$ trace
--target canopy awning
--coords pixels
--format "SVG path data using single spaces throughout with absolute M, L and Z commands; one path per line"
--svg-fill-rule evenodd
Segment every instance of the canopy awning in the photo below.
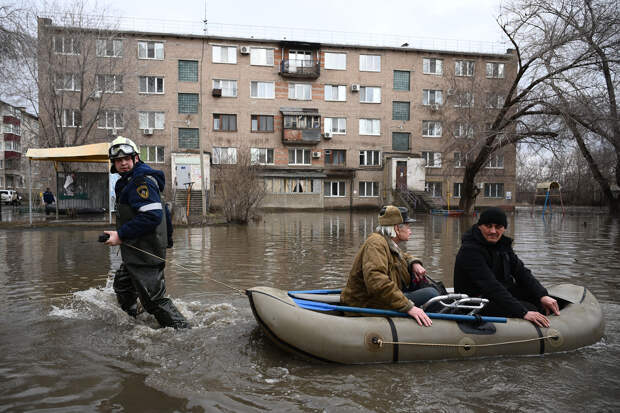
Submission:
M 105 142 L 101 143 L 93 144 L 69 147 L 43 148 L 32 148 L 27 150 L 26 157 L 32 160 L 40 161 L 71 162 L 84 162 L 109 163 L 108 155 L 109 143 Z

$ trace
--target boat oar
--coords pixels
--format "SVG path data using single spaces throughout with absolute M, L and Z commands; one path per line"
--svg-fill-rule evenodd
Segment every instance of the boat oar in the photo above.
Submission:
M 299 299 L 291 297 L 297 305 L 301 308 L 318 311 L 342 311 L 356 313 L 374 314 L 380 316 L 403 317 L 411 317 L 406 313 L 390 310 L 342 306 L 307 300 Z M 506 323 L 507 319 L 504 317 L 479 316 L 441 313 L 426 313 L 432 319 L 439 319 L 457 321 L 477 321 L 501 323 Z

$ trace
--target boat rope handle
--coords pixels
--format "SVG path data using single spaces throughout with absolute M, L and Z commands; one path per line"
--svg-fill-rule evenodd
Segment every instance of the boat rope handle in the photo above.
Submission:
M 175 265 L 189 272 L 214 282 L 220 284 L 241 294 L 245 295 L 244 291 L 238 288 L 223 282 L 214 279 L 192 270 L 174 262 L 162 258 L 156 255 L 129 244 L 121 244 L 130 247 L 136 250 L 156 258 L 164 262 Z
M 522 343 L 534 341 L 538 341 L 544 339 L 557 339 L 560 337 L 557 335 L 550 335 L 548 336 L 543 336 L 535 338 L 518 340 L 509 341 L 496 343 L 478 344 L 466 344 L 432 343 L 405 342 L 399 341 L 386 341 L 376 337 L 372 338 L 372 343 L 377 344 L 380 348 L 385 344 L 411 345 L 422 346 L 432 346 L 455 347 L 471 348 L 472 347 L 487 347 L 505 345 Z

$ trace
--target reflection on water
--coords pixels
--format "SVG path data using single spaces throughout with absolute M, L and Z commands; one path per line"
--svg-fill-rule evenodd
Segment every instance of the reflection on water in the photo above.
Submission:
M 620 265 L 620 224 L 604 216 L 545 217 L 524 214 L 510 217 L 507 234 L 515 237 L 514 249 L 544 284 L 567 282 L 588 286 L 602 303 L 606 319 L 606 338 L 596 345 L 570 353 L 539 357 L 413 363 L 404 365 L 356 366 L 324 365 L 298 360 L 274 347 L 258 329 L 245 296 L 213 281 L 217 280 L 240 289 L 261 285 L 290 289 L 344 286 L 355 253 L 377 224 L 376 213 L 325 212 L 321 213 L 270 213 L 253 225 L 177 228 L 166 271 L 168 291 L 195 328 L 180 332 L 157 328 L 157 322 L 146 313 L 132 320 L 119 309 L 112 291 L 105 287 L 108 273 L 120 264 L 119 252 L 96 242 L 98 230 L 62 229 L 0 230 L 0 309 L 2 313 L 0 411 L 265 411 L 326 411 L 330 412 L 444 410 L 486 411 L 491 410 L 556 410 L 619 411 L 620 405 L 616 393 L 620 383 L 620 313 L 617 276 Z M 431 275 L 451 287 L 453 261 L 463 233 L 474 223 L 473 219 L 418 215 L 411 238 L 403 248 L 420 258 Z

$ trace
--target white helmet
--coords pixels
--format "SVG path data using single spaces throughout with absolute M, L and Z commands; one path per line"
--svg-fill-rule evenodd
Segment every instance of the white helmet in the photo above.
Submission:
M 117 136 L 111 143 L 109 150 L 109 159 L 111 160 L 122 157 L 130 155 L 135 155 L 139 154 L 139 150 L 136 144 L 131 140 L 122 136 Z

